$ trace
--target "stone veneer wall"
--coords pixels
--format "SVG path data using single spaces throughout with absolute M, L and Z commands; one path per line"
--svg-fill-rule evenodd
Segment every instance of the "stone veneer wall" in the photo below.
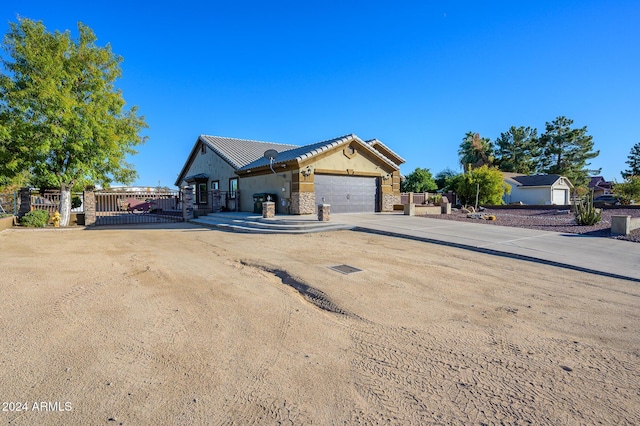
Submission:
M 94 191 L 84 191 L 83 199 L 84 215 L 84 226 L 91 226 L 95 224 L 97 216 L 96 209 L 96 199 Z
M 389 212 L 393 211 L 394 204 L 401 204 L 401 199 L 400 195 L 388 194 L 382 194 L 382 211 L 385 212 Z
M 292 192 L 291 197 L 291 214 L 313 214 L 315 211 L 315 193 L 311 192 Z

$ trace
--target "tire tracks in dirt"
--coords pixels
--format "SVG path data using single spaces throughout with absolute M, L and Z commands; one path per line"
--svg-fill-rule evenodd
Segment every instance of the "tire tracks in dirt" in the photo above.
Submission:
M 306 415 L 294 404 L 273 394 L 266 382 L 272 366 L 278 363 L 281 357 L 281 349 L 277 349 L 272 355 L 267 356 L 261 353 L 254 367 L 247 371 L 246 380 L 236 384 L 234 393 L 229 399 L 225 409 L 226 415 L 214 424 L 225 425 L 261 425 L 266 423 L 283 424 L 309 424 L 310 422 Z M 271 340 L 274 347 L 283 348 L 291 325 L 292 308 L 289 298 L 289 294 L 281 288 L 273 287 L 283 293 L 280 306 L 274 309 L 277 313 L 277 319 Z M 248 269 L 247 274 L 257 274 L 275 284 L 283 284 L 283 279 L 262 266 L 245 261 L 240 260 L 231 262 L 231 266 L 241 270 Z

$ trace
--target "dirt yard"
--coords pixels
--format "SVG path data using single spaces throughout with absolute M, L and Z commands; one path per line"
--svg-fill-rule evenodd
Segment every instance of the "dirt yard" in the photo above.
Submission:
M 306 424 L 639 424 L 640 416 L 640 286 L 636 283 L 418 242 L 349 231 L 287 236 L 233 234 L 185 225 L 172 225 L 170 229 L 134 228 L 83 230 L 10 230 L 0 233 L 1 354 L 0 369 L 1 424 L 21 425 Z M 327 267 L 346 264 L 363 270 L 347 276 Z

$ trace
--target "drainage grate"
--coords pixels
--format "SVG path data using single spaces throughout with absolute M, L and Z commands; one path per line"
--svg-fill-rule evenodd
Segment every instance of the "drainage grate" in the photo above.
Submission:
M 344 274 L 349 274 L 362 271 L 363 270 L 347 265 L 342 264 L 344 265 L 331 266 L 328 268 Z

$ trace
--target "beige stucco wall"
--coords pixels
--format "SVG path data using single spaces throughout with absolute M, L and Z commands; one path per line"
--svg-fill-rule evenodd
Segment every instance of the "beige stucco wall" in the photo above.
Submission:
M 202 155 L 199 148 L 191 165 L 185 174 L 185 177 L 203 173 L 209 176 L 208 185 L 208 189 L 211 189 L 211 182 L 218 180 L 220 183 L 220 191 L 229 191 L 229 178 L 237 177 L 233 168 L 224 160 L 207 147 L 206 153 Z M 184 180 L 180 186 L 183 186 L 187 184 Z
M 291 171 L 278 171 L 277 175 L 272 173 L 253 176 L 243 174 L 239 181 L 240 201 L 240 211 L 253 212 L 253 193 L 273 193 L 277 195 L 276 208 L 276 212 L 281 214 L 285 213 L 289 213 L 289 209 L 291 194 Z
M 382 166 L 376 165 L 373 161 L 373 154 L 367 153 L 364 148 L 356 147 L 357 153 L 350 159 L 344 154 L 342 149 L 330 154 L 315 161 L 312 166 L 315 169 L 340 171 L 345 172 L 348 170 L 353 170 L 355 175 L 363 172 L 372 173 L 382 176 L 393 171 L 390 167 L 385 171 Z

